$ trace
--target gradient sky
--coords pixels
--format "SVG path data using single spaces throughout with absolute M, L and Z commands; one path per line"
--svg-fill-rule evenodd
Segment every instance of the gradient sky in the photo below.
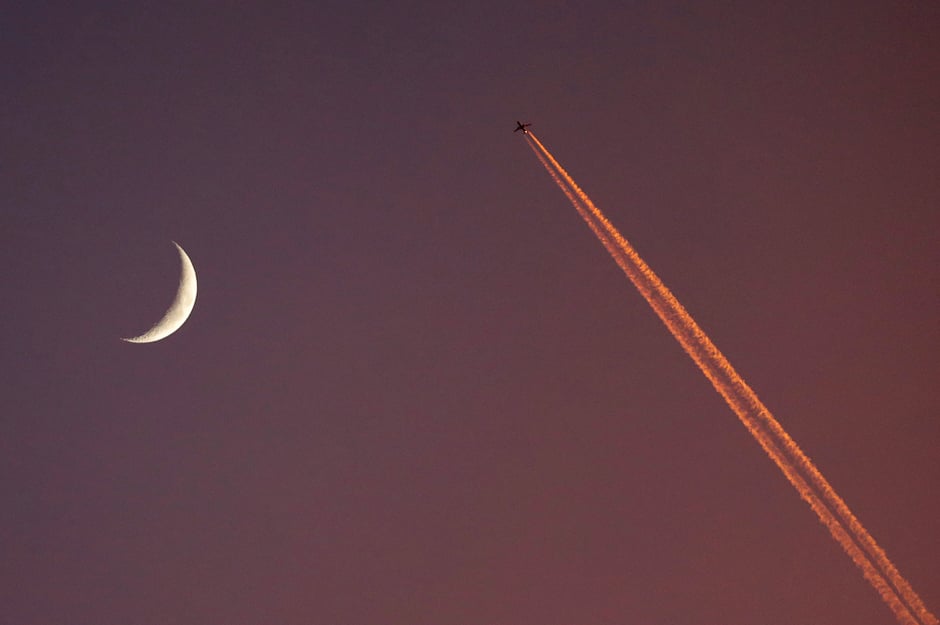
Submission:
M 0 27 L 0 270 L 3 278 L 0 425 L 0 624 L 131 623 L 136 625 L 389 624 L 513 625 L 891 623 L 889 610 L 616 267 L 512 127 L 523 119 L 653 267 L 814 461 L 934 612 L 940 611 L 940 245 L 940 5 L 929 2 L 760 2 L 626 3 L 27 2 L 6 6 Z M 180 332 L 152 346 L 123 343 L 160 318 L 175 291 L 179 261 L 170 239 L 187 249 L 200 279 L 195 311 Z

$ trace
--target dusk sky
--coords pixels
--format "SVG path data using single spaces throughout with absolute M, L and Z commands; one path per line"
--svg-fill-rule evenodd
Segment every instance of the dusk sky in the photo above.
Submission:
M 617 267 L 513 127 L 525 120 L 695 318 L 824 474 L 934 613 L 940 610 L 940 8 L 937 2 L 389 2 L 196 2 L 9 2 L 0 15 L 0 269 L 4 294 L 0 318 L 0 625 L 630 625 L 880 624 L 895 622 L 891 612 Z M 171 240 L 186 249 L 200 282 L 195 308 L 180 331 L 154 344 L 126 343 L 158 321 L 174 297 L 181 263 Z

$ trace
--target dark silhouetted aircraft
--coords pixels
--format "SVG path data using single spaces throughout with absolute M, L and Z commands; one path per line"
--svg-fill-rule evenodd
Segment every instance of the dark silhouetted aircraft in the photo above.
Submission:
M 516 132 L 521 130 L 524 134 L 528 134 L 528 132 L 527 128 L 531 126 L 532 125 L 531 123 L 527 123 L 523 124 L 523 123 L 517 120 L 517 126 L 514 130 L 513 132 Z

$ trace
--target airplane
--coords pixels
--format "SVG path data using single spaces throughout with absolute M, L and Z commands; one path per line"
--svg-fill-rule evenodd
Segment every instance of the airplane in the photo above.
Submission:
M 518 132 L 516 131 L 522 130 L 524 134 L 528 134 L 528 132 L 527 128 L 531 126 L 532 125 L 531 123 L 527 123 L 523 124 L 523 123 L 517 120 L 517 126 L 514 130 L 513 132 Z

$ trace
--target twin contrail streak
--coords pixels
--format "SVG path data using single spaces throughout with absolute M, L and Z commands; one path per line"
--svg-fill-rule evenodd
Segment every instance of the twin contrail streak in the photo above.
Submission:
M 542 164 L 613 258 L 746 427 L 818 517 L 880 595 L 900 623 L 907 625 L 938 625 L 938 620 L 925 606 L 919 597 L 811 461 L 788 434 L 670 291 L 537 138 L 528 131 L 529 144 Z

